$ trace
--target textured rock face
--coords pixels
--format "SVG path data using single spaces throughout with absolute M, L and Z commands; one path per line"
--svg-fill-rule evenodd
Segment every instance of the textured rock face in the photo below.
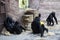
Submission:
M 6 14 L 9 15 L 10 17 L 12 17 L 13 20 L 15 21 L 18 20 L 19 16 L 20 16 L 20 13 L 19 13 L 19 6 L 18 5 L 20 5 L 18 4 L 18 0 L 1 0 L 5 5 L 2 6 L 0 5 L 0 7 L 1 9 L 0 10 L 1 12 L 0 12 L 0 29 L 2 29 L 4 27 L 2 25 L 4 21 L 4 20 L 6 18 Z M 0 30 L 1 33 L 1 30 Z M 5 13 L 7 13 L 5 14 Z
M 6 15 L 12 17 L 13 20 L 15 20 L 15 21 L 19 19 L 21 19 L 22 14 L 23 15 L 23 12 L 25 10 L 19 9 L 19 4 L 18 3 L 19 3 L 19 0 L 12 0 L 12 1 L 11 0 L 6 0 L 4 2 L 5 3 L 5 7 L 6 9 L 4 9 L 4 6 L 0 6 L 1 7 L 1 13 L 6 13 Z M 1 14 L 1 16 L 0 19 L 3 19 L 4 20 L 4 18 L 3 18 L 5 16 L 5 14 L 4 15 L 3 14 Z M 1 0 L 2 2 L 3 0 Z M 1 22 L 2 20 L 0 20 Z M 2 16 L 3 16 L 3 17 Z
M 9 10 L 8 14 L 11 18 L 12 17 L 13 20 L 16 21 L 20 21 L 21 23 L 21 18 L 24 13 L 24 10 L 19 8 L 19 0 L 11 0 L 13 1 L 10 0 L 9 3 Z
M 19 14 L 19 5 L 18 7 L 19 3 L 18 5 L 18 0 L 11 0 L 13 1 L 9 0 L 0 0 L 6 5 L 1 6 L 1 13 L 5 13 L 12 17 L 12 19 L 13 17 L 15 21 L 16 20 L 15 17 L 16 19 Z M 4 15 L 3 14 L 3 16 L 4 16 Z
M 37 9 L 38 9 L 39 5 L 39 0 L 33 0 L 29 1 L 30 3 L 29 2 L 30 6 L 29 4 L 30 8 Z
M 2 0 L 0 0 L 0 34 L 2 30 L 4 26 L 3 27 L 3 23 L 4 21 L 6 16 L 5 12 L 4 8 L 5 10 L 5 4 L 4 6 L 5 2 L 4 4 L 5 0 L 3 3 Z
M 17 17 L 19 13 L 18 2 L 18 0 L 17 1 L 15 0 L 10 1 L 12 0 L 10 0 L 9 3 L 9 13 L 8 11 L 9 17 L 10 15 L 13 19 L 13 20 L 17 21 L 15 20 L 19 17 Z
M 60 15 L 59 17 L 60 13 L 60 0 L 39 0 L 41 1 L 37 0 L 36 0 L 32 1 L 32 3 L 30 5 L 31 8 L 34 8 L 38 10 L 42 15 L 42 18 L 41 16 L 42 20 L 45 20 L 49 14 L 50 13 L 53 11 L 57 12 L 56 13 L 57 19 L 60 20 Z

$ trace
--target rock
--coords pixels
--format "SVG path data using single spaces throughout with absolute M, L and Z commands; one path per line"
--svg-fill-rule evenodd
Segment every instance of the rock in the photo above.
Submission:
M 6 31 L 7 32 L 2 32 L 2 34 L 6 36 L 10 36 L 11 35 L 10 32 Z
M 8 32 L 8 31 L 4 33 L 4 35 L 9 36 L 11 35 L 10 32 Z
M 1 33 L 4 35 L 8 36 L 11 35 L 10 32 L 9 32 L 4 28 Z
M 56 34 L 53 32 L 48 32 L 47 34 L 48 36 L 52 36 Z
M 45 40 L 47 39 L 43 37 L 41 38 L 39 37 L 34 40 Z

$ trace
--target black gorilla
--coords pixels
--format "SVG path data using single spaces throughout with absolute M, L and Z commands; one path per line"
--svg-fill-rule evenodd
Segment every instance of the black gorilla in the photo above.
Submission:
M 18 22 L 15 22 L 14 26 L 14 30 L 16 34 L 20 34 L 22 31 L 23 30 L 27 30 L 20 25 L 19 24 Z
M 43 24 L 39 26 L 39 24 L 35 22 L 32 22 L 31 29 L 32 27 L 33 34 L 39 34 L 40 32 L 41 36 L 42 37 L 44 33 L 44 31 L 48 32 L 48 30 L 49 29 L 45 28 L 44 24 Z
M 43 24 L 42 26 L 40 23 L 40 16 L 42 15 L 40 15 L 34 19 L 31 25 L 32 30 L 34 34 L 36 34 L 40 33 L 42 38 L 43 35 L 45 30 L 48 32 L 48 29 L 45 28 Z
M 49 26 L 53 26 L 54 24 L 54 22 L 53 17 L 55 19 L 56 23 L 57 24 L 58 24 L 57 19 L 55 15 L 55 12 L 52 12 L 48 17 L 46 20 L 47 22 L 48 27 Z
M 41 24 L 41 26 L 43 30 L 44 33 L 45 30 L 48 34 L 48 30 L 49 29 L 45 28 L 44 24 Z
M 21 33 L 23 29 L 25 30 L 23 27 L 19 25 L 19 24 L 16 20 L 16 22 L 12 20 L 12 18 L 11 17 L 7 17 L 5 21 L 4 20 L 4 25 L 7 30 L 8 31 L 13 34 L 20 34 Z

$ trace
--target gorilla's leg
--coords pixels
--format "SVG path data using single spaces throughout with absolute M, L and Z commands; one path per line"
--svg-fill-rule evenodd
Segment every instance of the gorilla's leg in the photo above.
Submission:
M 47 26 L 53 26 L 54 24 L 54 23 L 53 19 L 51 19 L 47 22 Z
M 43 29 L 44 28 L 40 27 L 40 31 L 41 37 L 43 37 L 44 33 Z
M 15 25 L 14 30 L 16 35 L 17 34 L 21 34 L 22 33 L 22 29 L 19 25 Z
M 54 25 L 54 21 L 52 21 L 52 27 Z
M 41 29 L 41 37 L 43 37 L 44 33 L 45 29 L 48 34 L 48 29 L 46 28 L 44 28 L 43 31 Z
M 44 33 L 44 32 L 42 30 L 41 35 L 42 38 Z
M 54 26 L 54 22 L 55 21 L 51 20 L 51 26 Z
M 14 34 L 14 30 L 12 28 L 10 29 L 11 28 L 6 28 L 7 30 L 8 31 L 13 34 Z
M 48 29 L 46 28 L 44 28 L 43 31 L 47 30 L 46 31 L 48 34 Z
M 49 21 L 47 21 L 47 26 L 50 26 L 51 22 Z
M 44 34 L 45 29 L 48 34 L 48 30 L 49 29 L 45 28 L 44 24 L 41 24 L 41 30 L 40 28 L 41 32 L 41 38 Z

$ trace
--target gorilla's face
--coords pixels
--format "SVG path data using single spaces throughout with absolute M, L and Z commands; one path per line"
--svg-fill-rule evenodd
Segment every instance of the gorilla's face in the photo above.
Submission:
M 55 15 L 55 12 L 50 13 L 53 15 Z

